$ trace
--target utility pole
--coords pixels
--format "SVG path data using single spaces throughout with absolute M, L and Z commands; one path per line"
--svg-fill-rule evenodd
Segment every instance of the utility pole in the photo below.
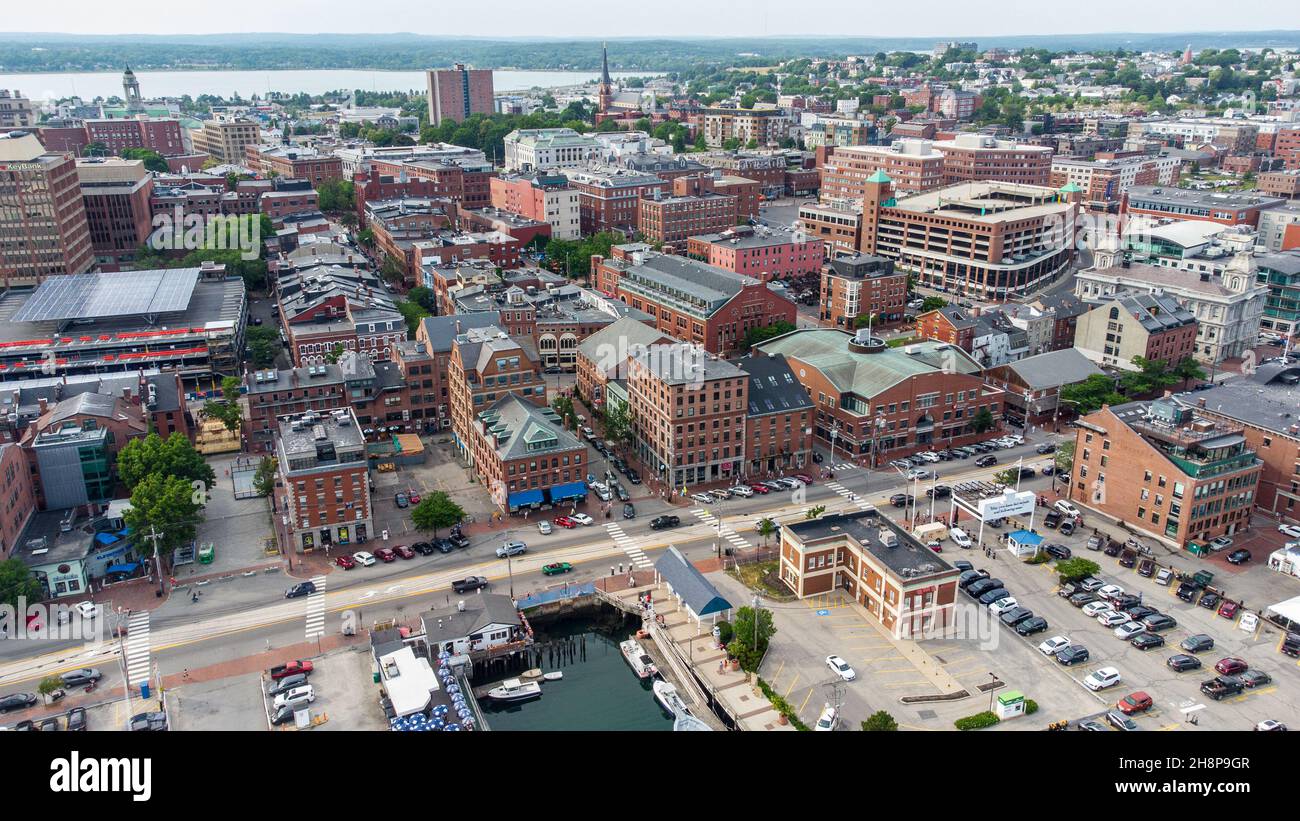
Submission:
M 512 564 L 512 556 L 509 547 L 509 542 L 510 528 L 505 531 L 503 543 L 503 549 L 506 554 L 508 568 L 509 586 L 509 591 L 512 602 L 514 599 L 513 579 Z
M 142 538 L 149 540 L 153 543 L 154 553 L 155 567 L 159 583 L 159 593 L 165 592 L 163 581 L 163 575 L 161 569 L 161 564 L 158 546 L 158 540 L 164 535 L 158 532 L 155 527 L 151 524 L 149 533 L 142 535 Z

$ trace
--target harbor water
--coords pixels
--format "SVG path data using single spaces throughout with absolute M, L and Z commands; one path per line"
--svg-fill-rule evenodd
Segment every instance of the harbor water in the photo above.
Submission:
M 521 703 L 499 704 L 485 698 L 479 702 L 492 731 L 598 730 L 635 731 L 671 731 L 674 721 L 655 701 L 651 688 L 653 679 L 638 679 L 620 652 L 618 644 L 633 635 L 637 625 L 631 620 L 625 621 L 579 617 L 559 620 L 537 627 L 536 642 L 542 653 L 540 666 L 543 671 L 563 671 L 563 680 L 542 683 L 542 697 Z M 486 679 L 474 681 L 476 685 L 488 683 Z

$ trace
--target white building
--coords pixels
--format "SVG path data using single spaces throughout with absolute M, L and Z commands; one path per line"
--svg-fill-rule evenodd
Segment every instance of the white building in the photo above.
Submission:
M 417 161 L 432 161 L 443 162 L 464 161 L 474 164 L 487 164 L 483 151 L 448 143 L 432 143 L 423 145 L 378 147 L 368 144 L 363 144 L 336 149 L 333 154 L 340 158 L 344 179 L 350 179 L 355 172 L 368 172 L 372 161 L 379 160 L 390 162 Z
M 588 162 L 599 158 L 602 148 L 601 144 L 591 136 L 582 135 L 570 128 L 549 128 L 545 129 L 516 129 L 504 138 L 504 163 L 507 170 L 520 171 L 544 171 L 580 168 L 586 166 Z

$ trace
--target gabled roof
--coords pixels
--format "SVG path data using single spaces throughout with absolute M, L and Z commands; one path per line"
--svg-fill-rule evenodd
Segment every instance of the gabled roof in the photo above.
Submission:
M 623 317 L 585 338 L 577 347 L 578 354 L 608 371 L 612 370 L 623 363 L 622 357 L 629 353 L 633 346 L 649 346 L 660 342 L 673 341 L 670 336 L 645 323 L 629 317 Z
M 811 408 L 812 404 L 805 388 L 795 377 L 785 357 L 779 354 L 767 354 L 756 349 L 749 356 L 734 360 L 736 364 L 749 375 L 748 403 L 748 413 L 750 417 L 776 413 L 790 413 Z
M 499 437 L 496 449 L 503 461 L 543 453 L 553 453 L 584 448 L 577 438 L 562 427 L 554 411 L 540 407 L 513 393 L 508 393 L 479 414 L 477 419 L 485 424 L 489 432 Z
M 725 612 L 732 609 L 732 604 L 721 595 L 710 581 L 674 547 L 670 546 L 655 564 L 656 571 L 671 588 L 674 594 L 680 597 L 689 609 L 698 617 Z
M 1105 373 L 1075 348 L 1069 348 L 1041 354 L 1010 363 L 1006 367 L 1018 375 L 1028 388 L 1038 390 L 1081 382 L 1091 375 Z
M 435 316 L 422 319 L 430 353 L 449 352 L 457 335 L 472 328 L 480 328 L 499 324 L 501 320 L 499 311 L 491 311 L 460 315 Z
M 427 641 L 431 644 L 465 638 L 493 624 L 520 626 L 522 622 L 508 595 L 503 594 L 481 593 L 482 594 L 464 598 L 465 610 L 459 610 L 456 605 L 423 613 L 421 619 L 425 628 Z

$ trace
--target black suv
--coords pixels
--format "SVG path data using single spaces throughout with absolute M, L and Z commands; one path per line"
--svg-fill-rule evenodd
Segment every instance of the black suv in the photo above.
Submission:
M 939 498 L 945 498 L 951 496 L 951 488 L 946 485 L 937 485 L 926 490 L 927 497 L 938 499 Z
M 411 548 L 418 553 L 425 556 L 432 555 L 435 550 L 435 548 L 433 544 L 429 542 L 417 542 L 411 545 Z
M 1058 511 L 1053 510 L 1046 514 L 1043 523 L 1045 527 L 1053 529 L 1057 528 L 1060 523 L 1063 515 Z
M 1003 583 L 1000 579 L 986 578 L 979 581 L 973 582 L 964 588 L 965 592 L 971 596 L 977 599 L 985 593 L 991 590 L 995 590 L 1003 587 Z
M 1069 596 L 1069 602 L 1077 608 L 1081 608 L 1088 604 L 1099 601 L 1099 597 L 1092 592 L 1080 591 Z
M 914 501 L 913 495 L 903 493 L 892 494 L 889 500 L 891 505 L 895 507 L 901 508 L 906 506 Z
M 1177 597 L 1186 602 L 1193 602 L 1202 587 L 1194 582 L 1184 582 L 1177 588 Z
M 654 518 L 650 523 L 651 530 L 660 530 L 675 527 L 680 524 L 680 518 L 674 515 L 665 515 Z
M 985 467 L 997 464 L 998 461 L 995 455 L 990 454 L 986 454 L 975 460 L 975 465 L 979 467 Z

